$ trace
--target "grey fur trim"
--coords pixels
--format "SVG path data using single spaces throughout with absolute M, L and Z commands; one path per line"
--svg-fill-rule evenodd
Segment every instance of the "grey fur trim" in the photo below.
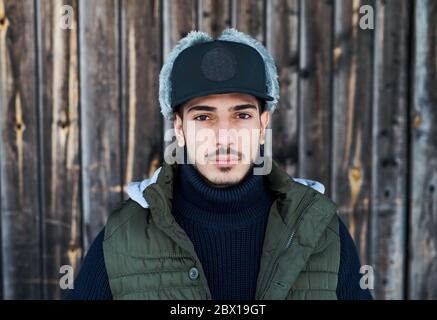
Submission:
M 159 77 L 159 100 L 162 114 L 166 120 L 173 120 L 173 111 L 171 107 L 171 73 L 175 59 L 183 50 L 196 44 L 212 41 L 213 39 L 208 33 L 199 31 L 190 31 L 186 37 L 182 38 L 169 54 L 161 70 Z M 262 43 L 249 35 L 232 28 L 226 28 L 217 39 L 222 40 L 246 44 L 257 50 L 264 60 L 266 71 L 266 78 L 267 94 L 273 97 L 274 101 L 267 101 L 266 108 L 272 113 L 276 108 L 279 98 L 279 86 L 277 70 L 276 66 L 272 57 Z
M 196 31 L 191 31 L 184 38 L 180 39 L 178 43 L 168 55 L 166 60 L 160 72 L 159 79 L 159 99 L 161 111 L 165 119 L 172 120 L 173 116 L 173 111 L 171 107 L 171 73 L 175 60 L 180 53 L 185 49 L 194 45 L 200 43 L 208 42 L 213 40 L 208 33 L 204 32 Z

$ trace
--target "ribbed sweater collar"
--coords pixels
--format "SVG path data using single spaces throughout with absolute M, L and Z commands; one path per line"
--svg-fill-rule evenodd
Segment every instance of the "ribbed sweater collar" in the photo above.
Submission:
M 270 207 L 271 203 L 271 197 L 265 184 L 264 176 L 249 174 L 238 184 L 232 186 L 221 188 L 214 187 L 207 183 L 205 180 L 191 164 L 182 164 L 180 168 L 177 181 L 175 187 L 175 205 L 184 207 L 177 210 L 188 218 L 194 219 L 200 221 L 231 223 L 238 223 L 253 219 L 261 215 L 266 214 L 265 209 Z

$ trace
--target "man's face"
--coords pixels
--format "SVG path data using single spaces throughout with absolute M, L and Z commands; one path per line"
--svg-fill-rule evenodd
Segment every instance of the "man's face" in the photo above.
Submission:
M 248 94 L 236 93 L 227 93 L 225 94 L 214 94 L 193 99 L 184 104 L 175 115 L 174 126 L 179 147 L 185 146 L 189 160 L 208 183 L 216 187 L 227 187 L 238 183 L 252 170 L 260 145 L 265 143 L 265 130 L 269 121 L 269 114 L 267 110 L 260 114 L 260 107 L 256 98 Z

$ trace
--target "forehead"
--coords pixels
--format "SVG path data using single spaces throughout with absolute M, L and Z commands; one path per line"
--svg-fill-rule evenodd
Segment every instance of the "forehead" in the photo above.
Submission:
M 253 96 L 248 94 L 240 93 L 224 93 L 222 94 L 213 94 L 196 98 L 189 101 L 184 105 L 187 106 L 200 105 L 211 106 L 224 105 L 229 106 L 241 104 L 250 104 L 257 105 L 257 99 Z

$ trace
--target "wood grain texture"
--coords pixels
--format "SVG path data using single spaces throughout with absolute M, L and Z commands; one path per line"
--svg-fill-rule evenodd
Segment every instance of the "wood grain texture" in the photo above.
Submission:
M 409 246 L 410 251 L 409 268 L 409 299 L 437 299 L 437 194 L 436 190 L 437 182 L 437 51 L 437 1 L 415 1 L 414 34 L 414 56 L 413 103 L 410 121 L 411 129 L 411 154 L 410 173 L 411 177 L 410 192 L 411 197 L 409 205 L 411 212 L 409 228 L 411 236 Z
M 220 34 L 222 30 L 231 25 L 231 4 L 230 0 L 199 0 L 199 15 L 201 18 L 199 25 L 200 30 L 208 32 L 211 36 L 216 37 Z
M 121 124 L 120 109 L 119 20 L 118 1 L 112 0 L 101 0 L 97 1 L 79 1 L 80 75 L 80 93 L 81 97 L 80 106 L 81 127 L 82 187 L 84 242 L 84 249 L 86 250 L 104 224 L 111 208 L 115 207 L 122 198 L 121 150 L 120 137 Z
M 150 176 L 161 163 L 161 154 L 163 137 L 162 132 L 162 116 L 160 112 L 158 97 L 158 79 L 162 58 L 161 27 L 161 2 L 157 0 L 144 1 L 140 0 L 122 2 L 122 26 L 121 31 L 122 65 L 122 150 L 121 157 L 123 165 L 123 186 L 132 181 L 140 181 Z M 126 199 L 127 194 L 123 194 Z
M 37 7 L 39 40 L 38 51 L 40 66 L 38 73 L 40 87 L 39 98 L 41 102 L 39 107 L 42 126 L 42 149 L 40 166 L 43 173 L 43 214 L 42 218 L 43 228 L 43 267 L 45 284 L 44 289 L 44 298 L 51 299 L 60 298 L 62 293 L 59 285 L 60 269 L 61 265 L 70 265 L 77 271 L 82 256 L 81 227 L 80 162 L 79 145 L 79 101 L 77 11 L 77 0 L 69 1 L 45 1 L 39 2 Z M 71 28 L 64 29 L 60 28 L 62 5 L 70 5 L 77 15 L 73 15 Z
M 333 1 L 300 0 L 300 32 L 299 37 L 300 41 L 299 52 L 299 128 L 298 175 L 302 177 L 321 181 L 327 188 L 326 193 L 330 194 L 330 175 L 329 164 L 330 160 L 331 128 L 330 124 L 331 120 L 331 63 L 332 21 Z
M 248 33 L 252 36 L 265 44 L 266 22 L 266 0 L 231 0 L 231 26 L 242 32 Z
M 35 14 L 33 1 L 8 1 L 0 0 L 0 155 L 1 199 L 1 240 L 3 281 L 3 298 L 8 299 L 16 298 L 21 299 L 42 298 L 41 248 L 39 183 L 38 170 L 39 157 L 38 150 L 38 124 L 37 101 L 35 30 Z
M 268 3 L 271 14 L 267 15 L 268 19 L 267 47 L 273 56 L 278 70 L 279 81 L 280 85 L 280 96 L 279 103 L 275 112 L 272 117 L 272 123 L 273 135 L 272 139 L 273 149 L 273 156 L 287 171 L 292 176 L 298 176 L 297 170 L 299 147 L 298 125 L 299 79 L 299 1 L 295 0 L 286 0 L 288 1 L 275 0 Z
M 373 1 L 354 1 L 340 0 L 335 2 L 334 23 L 334 45 L 332 49 L 333 65 L 332 118 L 332 142 L 331 146 L 332 160 L 331 166 L 332 174 L 331 188 L 333 200 L 338 204 L 340 214 L 347 225 L 360 253 L 362 264 L 369 264 L 369 221 L 371 173 L 371 133 L 373 62 L 373 47 L 374 35 L 373 30 L 361 29 L 359 25 L 360 14 L 358 9 L 364 5 L 374 6 Z
M 375 7 L 377 32 L 375 36 L 373 89 L 374 93 L 372 125 L 372 158 L 371 162 L 372 168 L 371 203 L 370 214 L 372 223 L 369 232 L 371 243 L 371 263 L 375 271 L 375 297 L 379 299 L 403 299 L 406 287 L 404 281 L 405 277 L 406 249 L 407 196 L 408 142 L 407 134 L 409 97 L 408 82 L 410 57 L 409 53 L 410 21 L 410 11 L 413 9 L 407 1 L 396 1 L 375 1 Z
M 164 37 L 166 49 L 168 51 L 164 51 L 164 57 L 167 53 L 176 43 L 176 42 L 186 35 L 192 30 L 199 30 L 198 1 L 194 0 L 181 0 L 179 1 L 163 0 L 163 14 L 165 19 L 164 32 Z

